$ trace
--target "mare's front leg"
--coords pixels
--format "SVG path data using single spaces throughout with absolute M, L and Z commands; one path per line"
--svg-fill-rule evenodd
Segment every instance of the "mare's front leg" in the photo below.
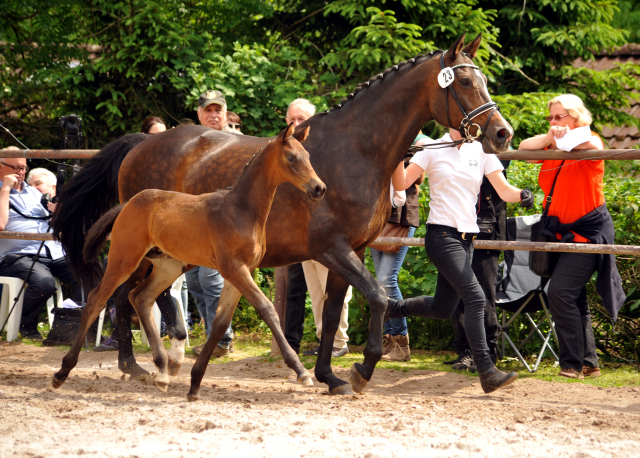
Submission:
M 343 387 L 346 383 L 335 376 L 332 372 L 330 364 L 333 339 L 338 328 L 343 303 L 348 284 L 352 285 L 361 292 L 369 304 L 371 312 L 371 320 L 369 324 L 369 337 L 364 352 L 364 364 L 356 363 L 352 366 L 350 377 L 351 386 L 355 392 L 361 393 L 372 376 L 375 366 L 382 356 L 382 335 L 383 319 L 387 304 L 386 292 L 364 265 L 361 259 L 347 244 L 340 246 L 334 246 L 324 251 L 321 256 L 314 258 L 330 269 L 327 281 L 327 292 L 328 298 L 325 302 L 323 317 L 323 329 L 321 339 L 321 345 L 315 370 L 317 381 L 328 384 L 331 394 L 350 394 L 350 390 Z
M 118 351 L 118 367 L 122 372 L 130 375 L 132 380 L 144 379 L 150 376 L 150 373 L 137 364 L 133 351 L 131 327 L 131 316 L 135 312 L 129 300 L 129 293 L 142 282 L 149 271 L 151 265 L 150 261 L 145 259 L 131 276 L 117 291 L 115 300 L 116 310 L 117 329 Z
M 188 401 L 195 401 L 199 399 L 199 393 L 202 379 L 204 375 L 210 359 L 215 347 L 223 337 L 230 323 L 239 300 L 242 295 L 230 281 L 225 281 L 223 289 L 220 296 L 215 318 L 212 323 L 209 337 L 206 342 L 191 371 L 191 381 L 190 390 L 187 395 Z

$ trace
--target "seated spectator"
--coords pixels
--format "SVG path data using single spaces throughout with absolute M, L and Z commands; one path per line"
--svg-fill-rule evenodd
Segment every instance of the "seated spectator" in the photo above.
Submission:
M 54 277 L 72 284 L 74 288 L 74 297 L 77 302 L 81 302 L 81 294 L 79 286 L 75 280 L 67 263 L 61 246 L 58 242 L 48 241 L 41 245 L 40 241 L 28 240 L 2 239 L 0 243 L 0 276 L 17 277 L 29 282 L 25 290 L 20 328 L 20 332 L 23 337 L 35 340 L 42 340 L 42 336 L 37 328 L 39 315 L 46 305 L 48 298 L 52 296 L 56 290 Z M 0 174 L 2 181 L 0 188 L 0 230 L 23 232 L 45 233 L 49 231 L 50 212 L 45 209 L 41 203 L 42 193 L 24 181 L 28 167 L 24 158 L 2 158 L 0 162 Z
M 141 129 L 141 133 L 154 134 L 166 131 L 166 126 L 162 118 L 158 117 L 148 117 L 143 121 Z
M 241 122 L 241 118 L 236 113 L 229 111 L 227 113 L 227 119 L 228 127 L 233 130 L 237 133 L 242 133 L 241 130 L 242 126 Z
M 35 188 L 43 194 L 49 194 L 51 198 L 56 196 L 57 179 L 54 173 L 44 168 L 31 169 L 25 181 L 31 186 Z

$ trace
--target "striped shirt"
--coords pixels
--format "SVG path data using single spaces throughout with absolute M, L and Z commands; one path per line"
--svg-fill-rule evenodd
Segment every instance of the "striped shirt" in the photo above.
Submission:
M 24 181 L 22 192 L 11 188 L 9 199 L 11 204 L 25 215 L 38 217 L 49 216 L 49 212 L 42 206 L 41 202 L 42 194 L 35 188 L 31 187 Z M 45 233 L 49 231 L 49 220 L 43 220 L 29 219 L 25 218 L 10 208 L 9 213 L 9 218 L 4 231 Z M 41 242 L 33 240 L 0 239 L 0 262 L 7 254 L 36 254 Z M 47 241 L 40 253 L 40 257 L 49 257 L 55 260 L 63 257 L 64 255 L 61 244 L 55 241 Z

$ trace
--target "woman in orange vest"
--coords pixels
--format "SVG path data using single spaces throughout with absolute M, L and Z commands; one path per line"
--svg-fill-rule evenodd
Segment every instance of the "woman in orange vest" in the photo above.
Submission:
M 559 342 L 560 375 L 572 378 L 597 377 L 601 375 L 596 350 L 594 336 L 586 293 L 586 285 L 595 271 L 598 271 L 597 291 L 603 300 L 603 304 L 614 320 L 625 299 L 614 255 L 582 253 L 551 253 L 551 263 L 558 261 L 550 279 L 548 294 L 550 310 L 554 320 Z M 542 232 L 549 241 L 579 243 L 614 244 L 613 221 L 606 207 L 603 190 L 604 160 L 567 160 L 528 161 L 542 164 L 538 179 L 540 187 L 545 193 L 545 204 L 548 208 Z M 600 136 L 588 129 L 592 121 L 591 115 L 580 98 L 574 95 L 563 94 L 548 102 L 550 128 L 547 133 L 524 140 L 520 143 L 519 150 L 563 149 L 567 150 L 604 149 Z M 552 189 L 551 203 L 546 203 Z M 572 130 L 582 128 L 569 135 Z

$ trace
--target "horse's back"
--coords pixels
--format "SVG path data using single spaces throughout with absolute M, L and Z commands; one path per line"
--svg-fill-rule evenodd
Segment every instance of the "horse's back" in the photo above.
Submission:
M 203 126 L 181 126 L 153 136 L 132 149 L 122 164 L 118 179 L 120 200 L 125 201 L 144 189 L 156 189 L 177 191 L 193 194 L 200 194 L 226 188 L 234 184 L 246 162 L 269 140 L 267 139 L 222 132 Z

